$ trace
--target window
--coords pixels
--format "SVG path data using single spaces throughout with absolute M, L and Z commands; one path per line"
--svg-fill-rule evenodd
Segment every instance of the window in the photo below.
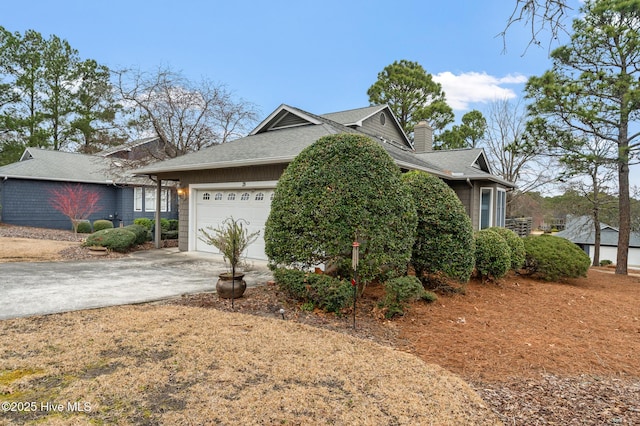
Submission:
M 492 206 L 493 200 L 493 190 L 490 188 L 481 188 L 480 213 L 480 229 L 488 228 L 492 226 L 492 216 L 493 210 Z
M 255 199 L 256 201 L 260 201 L 264 200 L 264 193 L 260 192 L 256 194 Z
M 214 200 L 219 201 L 223 199 L 223 194 L 219 192 L 215 194 Z
M 147 212 L 156 212 L 156 189 L 150 187 L 144 189 L 144 210 Z M 161 189 L 161 198 L 160 202 L 161 212 L 171 211 L 170 207 L 169 192 L 167 189 Z
M 506 192 L 504 189 L 498 188 L 496 193 L 497 197 L 496 204 L 496 226 L 504 227 L 506 222 L 505 220 L 506 212 Z
M 271 193 L 270 198 L 270 199 L 272 202 L 274 198 L 274 194 L 276 193 Z
M 228 200 L 230 201 L 235 200 L 236 196 L 236 194 L 234 193 L 229 193 L 227 199 Z
M 204 194 L 203 192 L 202 199 L 205 200 L 209 200 L 210 198 L 210 193 L 206 192 Z
M 142 211 L 143 201 L 143 188 L 139 187 L 135 187 L 137 188 L 134 188 L 134 211 Z
M 241 201 L 248 201 L 250 197 L 250 194 L 247 192 L 246 192 L 241 195 Z

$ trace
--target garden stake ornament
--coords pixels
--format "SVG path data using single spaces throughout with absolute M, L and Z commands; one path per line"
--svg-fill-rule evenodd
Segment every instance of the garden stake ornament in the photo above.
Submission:
M 353 272 L 352 285 L 354 293 L 353 298 L 354 298 L 353 303 L 353 325 L 354 331 L 356 328 L 356 309 L 357 287 L 357 280 L 358 278 L 357 271 L 359 256 L 359 243 L 355 240 L 352 244 L 352 266 Z

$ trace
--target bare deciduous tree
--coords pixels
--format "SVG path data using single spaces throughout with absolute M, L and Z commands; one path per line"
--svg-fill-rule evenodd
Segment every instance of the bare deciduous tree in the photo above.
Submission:
M 555 180 L 554 168 L 549 166 L 553 159 L 542 154 L 544 147 L 529 135 L 527 131 L 527 117 L 519 102 L 514 103 L 508 100 L 495 100 L 489 107 L 484 143 L 487 154 L 491 159 L 497 174 L 503 178 L 517 185 L 517 190 L 509 192 L 507 200 L 507 217 L 511 216 L 512 206 L 516 199 L 526 192 L 539 190 L 545 185 Z
M 541 33 L 548 33 L 550 41 L 558 38 L 558 35 L 565 30 L 564 20 L 572 9 L 568 4 L 568 0 L 516 0 L 515 6 L 507 21 L 507 25 L 503 31 L 499 33 L 503 40 L 505 51 L 506 49 L 506 34 L 513 25 L 521 23 L 529 27 L 531 36 L 527 48 L 532 45 L 541 45 L 540 36 Z
M 149 151 L 149 158 L 159 160 L 180 156 L 210 146 L 222 143 L 244 135 L 256 121 L 257 113 L 254 105 L 241 99 L 236 99 L 231 91 L 221 84 L 217 84 L 205 79 L 198 83 L 193 83 L 180 73 L 168 68 L 159 68 L 155 73 L 149 73 L 138 70 L 123 70 L 115 72 L 117 80 L 117 90 L 124 106 L 128 108 L 133 117 L 130 123 L 141 135 L 158 137 L 160 144 Z

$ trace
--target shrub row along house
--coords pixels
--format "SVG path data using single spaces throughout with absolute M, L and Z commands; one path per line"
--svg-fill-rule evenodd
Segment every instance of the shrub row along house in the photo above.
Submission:
M 0 220 L 5 223 L 17 225 L 62 229 L 71 229 L 71 224 L 68 218 L 53 208 L 51 202 L 52 193 L 68 184 L 77 185 L 99 194 L 98 210 L 88 218 L 92 222 L 98 219 L 112 220 L 115 226 L 132 224 L 134 219 L 142 217 L 154 218 L 157 207 L 156 197 L 160 191 L 160 213 L 162 218 L 173 219 L 178 218 L 175 184 L 169 181 L 159 190 L 156 182 L 144 177 L 137 177 L 123 169 L 121 161 L 135 159 L 144 153 L 148 145 L 154 143 L 156 138 L 149 138 L 113 148 L 96 155 L 88 155 L 40 149 L 31 147 L 27 148 L 18 162 L 0 167 Z
M 405 134 L 388 106 L 375 106 L 321 115 L 317 115 L 286 105 L 280 105 L 246 137 L 172 159 L 152 164 L 136 171 L 138 176 L 146 176 L 158 182 L 169 181 L 178 182 L 180 231 L 179 248 L 183 251 L 210 251 L 214 249 L 199 239 L 199 229 L 219 226 L 227 217 L 242 218 L 249 222 L 249 231 L 260 231 L 261 237 L 247 249 L 247 258 L 265 259 L 264 229 L 277 183 L 289 163 L 305 148 L 324 136 L 342 133 L 353 133 L 367 136 L 380 144 L 403 171 L 421 170 L 442 178 L 457 194 L 471 219 L 474 230 L 505 225 L 506 192 L 515 186 L 493 174 L 483 149 L 470 149 L 434 151 L 432 147 L 432 131 L 426 123 L 416 124 L 413 144 Z

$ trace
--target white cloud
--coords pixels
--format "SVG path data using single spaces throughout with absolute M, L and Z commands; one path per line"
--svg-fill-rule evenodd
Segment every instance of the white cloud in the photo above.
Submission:
M 473 72 L 469 72 L 456 75 L 448 71 L 434 75 L 433 79 L 441 84 L 446 95 L 447 103 L 455 110 L 469 110 L 469 103 L 485 103 L 493 101 L 497 99 L 511 99 L 517 96 L 513 89 L 501 86 L 516 84 L 521 84 L 527 82 L 527 77 L 519 74 L 512 74 L 502 77 L 497 77 L 489 75 L 485 73 Z

